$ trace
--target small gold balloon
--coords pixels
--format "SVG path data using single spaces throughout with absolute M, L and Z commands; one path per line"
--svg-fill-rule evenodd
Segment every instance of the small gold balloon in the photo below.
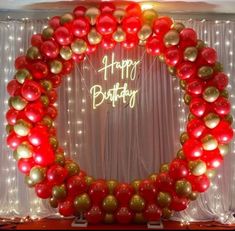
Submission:
M 26 106 L 28 102 L 23 98 L 20 96 L 14 96 L 10 98 L 10 104 L 15 110 L 19 111 L 23 110 Z
M 113 13 L 113 15 L 116 19 L 119 24 L 121 23 L 124 18 L 126 14 L 126 11 L 122 9 L 116 9 Z
M 171 203 L 172 199 L 170 194 L 166 192 L 159 192 L 157 198 L 157 202 L 160 207 L 168 207 Z
M 204 66 L 200 67 L 198 71 L 198 75 L 201 79 L 206 80 L 211 78 L 213 74 L 213 68 L 209 66 Z
M 23 142 L 19 145 L 18 146 L 16 150 L 17 151 L 17 155 L 19 159 L 22 158 L 31 158 L 33 154 L 33 150 L 32 152 L 33 148 L 32 145 L 31 145 L 26 141 Z
M 171 219 L 169 218 L 173 215 L 173 211 L 168 208 L 163 208 L 162 211 L 162 218 L 165 219 Z
M 104 223 L 106 224 L 110 224 L 114 223 L 115 219 L 114 220 L 114 215 L 109 213 L 106 213 L 104 217 Z
M 190 104 L 192 98 L 189 94 L 185 93 L 184 96 L 183 100 L 184 98 L 184 102 L 187 106 L 188 105 Z
M 118 205 L 117 198 L 116 200 L 115 196 L 111 195 L 109 195 L 105 197 L 102 203 L 102 207 L 104 211 L 108 213 L 112 213 L 117 209 Z
M 225 89 L 221 91 L 220 92 L 220 96 L 221 96 L 228 99 L 229 97 L 229 92 Z
M 58 200 L 55 198 L 51 197 L 49 200 L 49 203 L 52 208 L 57 208 L 58 206 Z
M 72 21 L 73 21 L 74 17 L 72 14 L 68 13 L 64 14 L 62 17 L 61 15 L 60 21 L 61 25 L 63 25 Z
M 82 39 L 77 39 L 73 41 L 71 45 L 71 47 L 72 51 L 76 54 L 82 54 L 86 52 L 87 48 L 87 43 Z
M 70 162 L 65 164 L 65 168 L 68 172 L 68 175 L 71 176 L 75 175 L 79 173 L 80 169 L 77 163 L 73 162 Z
M 102 39 L 102 35 L 97 32 L 95 28 L 92 28 L 88 34 L 88 40 L 91 45 L 96 45 L 100 43 Z
M 196 176 L 198 176 L 202 175 L 207 171 L 207 167 L 205 162 L 201 160 L 197 160 L 193 161 L 190 161 L 189 164 L 189 168 L 192 174 Z
M 61 166 L 64 166 L 65 162 L 65 158 L 64 155 L 59 153 L 60 154 L 56 154 L 55 157 L 55 163 Z
M 145 40 L 139 40 L 139 41 L 138 45 L 141 46 L 146 46 L 147 41 Z
M 149 174 L 148 178 L 153 181 L 155 182 L 158 176 L 158 175 L 154 173 L 150 175 Z
M 47 91 L 51 91 L 53 87 L 53 85 L 51 81 L 49 80 L 44 79 L 46 80 L 41 80 L 40 82 L 43 88 Z
M 193 201 L 197 199 L 198 195 L 198 192 L 193 191 L 188 197 L 189 199 Z
M 48 27 L 44 29 L 43 28 L 42 37 L 47 40 L 48 39 L 52 38 L 54 34 L 54 29 L 52 27 Z
M 55 185 L 52 189 L 52 195 L 55 199 L 60 200 L 61 200 L 65 198 L 66 198 L 67 194 L 66 187 L 63 183 L 62 185 Z
M 145 207 L 145 202 L 143 198 L 137 194 L 133 195 L 129 203 L 129 206 L 132 211 L 137 212 L 137 213 L 142 212 Z
M 178 23 L 174 23 L 172 26 L 172 29 L 174 29 L 178 32 L 180 33 L 185 27 L 183 23 L 182 23 L 176 22 Z
M 188 116 L 188 121 L 190 121 L 195 118 L 197 118 L 191 113 L 189 113 Z
M 220 122 L 220 118 L 217 114 L 213 113 L 208 113 L 203 119 L 205 123 L 206 126 L 211 129 L 215 128 L 219 123 Z
M 25 184 L 30 188 L 32 188 L 36 185 L 35 184 L 32 180 L 27 174 L 24 179 Z
M 218 141 L 217 140 L 213 135 L 209 134 L 205 136 L 201 139 L 203 149 L 207 151 L 210 151 L 216 149 L 218 145 Z
M 180 141 L 182 145 L 189 139 L 189 137 L 187 133 L 188 132 L 183 132 L 180 136 Z
M 227 122 L 228 122 L 231 126 L 233 122 L 233 116 L 230 114 L 227 115 L 222 119 Z
M 72 51 L 70 48 L 71 47 L 65 46 L 61 48 L 60 51 L 60 56 L 65 60 L 70 60 L 72 57 L 73 52 Z
M 176 75 L 176 67 L 170 66 L 167 67 L 169 73 L 174 76 Z
M 116 31 L 114 32 L 112 36 L 115 41 L 118 42 L 123 42 L 126 38 L 126 34 L 121 27 L 118 27 Z
M 98 8 L 94 7 L 90 7 L 90 9 L 89 7 L 85 13 L 85 15 L 89 20 L 91 25 L 95 25 L 96 23 L 96 21 L 98 17 L 100 14 L 100 10 Z
M 17 135 L 22 136 L 27 136 L 29 133 L 32 126 L 30 123 L 22 119 L 18 120 L 17 120 L 14 126 L 14 130 Z
M 108 182 L 107 180 L 107 185 L 109 189 L 109 193 L 112 194 L 113 194 L 116 187 L 117 187 L 118 183 L 116 180 L 109 180 Z
M 213 178 L 216 176 L 216 170 L 212 169 L 208 169 L 210 170 L 207 170 L 206 174 L 208 178 L 212 179 Z
M 47 107 L 49 104 L 49 100 L 48 96 L 45 95 L 41 95 L 40 100 L 45 107 Z
M 187 47 L 184 52 L 184 60 L 187 61 L 195 62 L 195 59 L 196 61 L 198 55 L 198 51 L 196 47 Z
M 131 184 L 135 190 L 137 192 L 138 192 L 139 186 L 141 182 L 140 180 L 134 180 Z
M 83 193 L 85 194 L 82 194 L 76 197 L 74 201 L 74 207 L 77 212 L 83 212 L 87 211 L 90 207 L 91 205 L 91 201 L 89 195 L 87 193 Z
M 22 84 L 24 83 L 26 79 L 28 79 L 32 78 L 32 77 L 27 69 L 21 69 L 17 71 L 15 75 L 16 80 L 20 83 Z
M 184 80 L 180 80 L 180 86 L 184 91 L 186 88 L 187 82 Z
M 144 23 L 149 25 L 152 26 L 155 19 L 159 17 L 158 16 L 157 12 L 153 9 L 147 9 L 149 10 L 144 10 L 142 13 L 142 18 Z
M 44 180 L 46 176 L 46 169 L 40 166 L 33 166 L 35 167 L 31 168 L 29 175 L 30 178 L 35 184 L 40 183 L 43 181 L 44 181 Z
M 50 137 L 49 140 L 50 144 L 54 150 L 56 150 L 58 146 L 58 141 L 56 137 L 54 136 Z
M 159 61 L 163 63 L 165 62 L 165 58 L 164 54 L 160 54 L 158 57 Z
M 49 117 L 51 116 L 44 116 L 42 120 L 42 124 L 48 127 L 49 128 L 52 126 L 53 122 L 53 120 Z
M 93 177 L 89 176 L 85 176 L 85 180 L 88 187 L 89 186 L 93 183 L 94 179 Z
M 227 144 L 219 144 L 218 147 L 219 150 L 221 155 L 224 156 L 227 154 L 228 154 L 229 150 L 229 145 Z
M 138 35 L 137 33 L 139 39 L 141 40 L 145 40 L 150 37 L 151 33 L 152 35 L 152 30 L 151 26 L 144 24 L 140 30 L 138 31 Z
M 38 48 L 34 46 L 33 46 L 29 48 L 28 49 L 26 54 L 27 58 L 34 60 L 34 59 L 38 59 L 40 56 L 40 52 Z
M 13 126 L 8 124 L 6 126 L 6 133 L 9 134 L 12 130 L 13 132 Z
M 180 149 L 177 153 L 177 158 L 180 159 L 185 159 L 185 155 L 182 149 Z
M 215 73 L 219 72 L 223 72 L 224 69 L 222 64 L 220 62 L 216 62 L 213 68 L 213 69 Z
M 165 34 L 164 39 L 164 43 L 166 47 L 168 47 L 178 45 L 178 44 L 180 40 L 179 33 L 175 30 L 171 30 Z
M 140 224 L 145 224 L 146 222 L 146 220 L 143 214 L 144 213 L 135 213 L 133 221 L 135 222 L 133 223 Z
M 205 46 L 205 45 L 204 41 L 201 40 L 197 40 L 197 43 L 196 48 L 199 50 L 203 49 Z
M 51 61 L 49 65 L 50 65 L 50 69 L 51 73 L 55 74 L 59 74 L 62 70 L 63 66 L 61 62 L 58 60 L 55 60 Z
M 13 157 L 17 162 L 20 158 L 18 154 L 17 151 L 18 150 L 14 150 L 13 153 Z
M 163 164 L 160 166 L 160 171 L 161 173 L 165 173 L 169 171 L 169 164 L 167 163 Z
M 208 102 L 211 103 L 217 100 L 220 94 L 219 90 L 215 87 L 212 86 L 208 87 L 203 91 L 203 99 Z
M 185 180 L 178 180 L 175 185 L 175 189 L 177 194 L 180 196 L 186 196 L 190 195 L 192 191 L 192 187 L 190 183 L 191 182 L 189 182 Z

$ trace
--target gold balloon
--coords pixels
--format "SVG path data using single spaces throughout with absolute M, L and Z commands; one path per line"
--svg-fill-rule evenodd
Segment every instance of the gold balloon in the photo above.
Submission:
M 219 90 L 215 87 L 211 86 L 209 87 L 208 87 L 204 90 L 203 95 L 203 99 L 208 102 L 211 103 L 217 100 L 220 94 Z
M 112 36 L 115 41 L 118 42 L 123 42 L 126 38 L 126 34 L 121 27 L 118 27 L 116 31 L 114 32 Z
M 40 166 L 33 166 L 35 167 L 31 168 L 29 175 L 30 178 L 35 184 L 43 182 L 46 176 L 46 169 Z
M 96 45 L 100 43 L 102 39 L 102 35 L 97 32 L 95 28 L 92 28 L 88 34 L 88 40 L 91 45 Z
M 179 33 L 175 30 L 171 30 L 165 34 L 164 39 L 164 43 L 166 47 L 168 47 L 178 45 L 178 44 L 180 40 Z
M 190 121 L 195 118 L 197 118 L 191 113 L 189 113 L 188 116 L 188 121 Z
M 198 55 L 198 51 L 196 47 L 187 47 L 184 52 L 184 60 L 187 61 L 195 62 L 195 59 L 196 61 Z
M 216 62 L 213 68 L 213 69 L 215 73 L 218 72 L 223 72 L 224 69 L 222 64 L 220 62 Z
M 40 56 L 40 52 L 38 48 L 34 46 L 33 46 L 28 49 L 26 54 L 27 58 L 34 60 L 34 59 L 38 59 Z
M 163 164 L 160 166 L 160 172 L 163 173 L 170 171 L 169 170 L 169 164 L 167 163 Z
M 172 199 L 170 194 L 166 192 L 159 192 L 157 198 L 157 202 L 160 207 L 168 207 L 171 203 Z
M 29 144 L 29 142 L 25 141 L 23 142 L 19 145 L 18 146 L 16 150 L 17 151 L 17 155 L 19 159 L 24 158 L 31 158 L 33 154 L 33 150 L 32 152 L 33 149 L 32 145 Z
M 185 27 L 183 23 L 182 23 L 176 22 L 178 23 L 174 23 L 172 26 L 172 29 L 174 29 L 178 32 L 180 33 Z
M 177 158 L 180 159 L 185 159 L 185 155 L 182 149 L 180 149 L 177 153 Z
M 116 200 L 115 196 L 111 195 L 109 195 L 105 197 L 102 203 L 102 207 L 104 211 L 108 213 L 112 213 L 117 209 L 118 205 L 117 198 Z
M 17 162 L 20 158 L 18 154 L 17 151 L 18 150 L 14 150 L 13 153 L 13 157 Z
M 42 37 L 47 40 L 48 39 L 52 38 L 54 34 L 54 29 L 50 27 L 48 27 L 44 29 L 42 33 Z
M 138 31 L 138 35 L 137 33 L 139 39 L 141 40 L 145 40 L 150 37 L 151 33 L 152 35 L 152 30 L 151 26 L 144 24 L 140 30 Z
M 200 67 L 198 71 L 198 75 L 201 79 L 206 80 L 211 78 L 213 73 L 213 68 L 209 66 L 204 66 Z
M 20 96 L 14 96 L 10 98 L 10 104 L 15 110 L 19 111 L 23 110 L 26 106 L 28 102 L 23 98 Z
M 87 48 L 87 43 L 82 39 L 77 39 L 73 41 L 71 45 L 71 47 L 72 51 L 76 54 L 82 54 L 86 52 Z
M 110 224 L 114 223 L 114 219 L 115 221 L 114 216 L 113 214 L 106 213 L 104 217 L 104 223 L 109 224 Z
M 58 141 L 56 137 L 53 136 L 49 138 L 50 145 L 51 145 L 54 150 L 56 150 L 58 146 Z
M 65 60 L 70 60 L 72 57 L 73 52 L 72 51 L 70 48 L 71 47 L 65 46 L 61 48 L 60 51 L 60 56 Z
M 158 57 L 159 61 L 163 63 L 165 62 L 165 58 L 164 54 L 160 54 Z
M 137 212 L 137 213 L 142 212 L 145 207 L 145 200 L 140 196 L 136 194 L 134 195 L 133 195 L 129 203 L 129 206 L 132 211 Z
M 154 174 L 149 175 L 148 178 L 153 181 L 156 181 L 158 175 L 153 173 Z
M 192 98 L 189 94 L 185 93 L 184 96 L 183 100 L 184 98 L 184 103 L 187 105 L 189 105 L 191 101 L 191 97 Z
M 49 203 L 52 208 L 57 208 L 58 206 L 58 200 L 52 197 L 49 199 Z
M 67 194 L 66 187 L 63 183 L 62 185 L 55 185 L 52 189 L 52 195 L 55 199 L 60 200 L 61 200 L 65 198 L 66 198 Z
M 94 178 L 90 176 L 85 176 L 85 179 L 87 186 L 90 186 L 94 180 Z
M 180 80 L 180 86 L 184 91 L 186 88 L 187 82 L 184 80 Z
M 207 170 L 206 174 L 208 178 L 212 179 L 213 178 L 216 176 L 216 170 L 212 169 L 208 169 L 210 170 Z
M 142 16 L 143 22 L 151 26 L 152 26 L 155 19 L 159 17 L 158 16 L 157 12 L 153 9 L 147 9 L 149 10 L 145 10 L 142 12 Z
M 26 175 L 24 179 L 25 184 L 30 188 L 33 188 L 35 186 L 35 182 L 33 182 L 31 178 L 27 175 Z
M 13 126 L 8 124 L 6 126 L 6 133 L 9 134 L 12 130 L 13 132 Z
M 118 23 L 121 23 L 124 18 L 126 14 L 126 11 L 122 9 L 116 9 L 113 13 L 113 15 L 116 19 Z
M 52 126 L 53 122 L 53 120 L 48 116 L 44 116 L 42 120 L 42 124 L 50 128 Z
M 167 66 L 168 71 L 171 75 L 175 76 L 176 74 L 176 67 L 171 66 Z
M 61 62 L 58 60 L 54 60 L 50 62 L 50 69 L 51 73 L 55 74 L 59 74 L 62 70 L 63 66 Z
M 210 151 L 216 149 L 218 145 L 217 139 L 213 136 L 213 135 L 209 134 L 205 136 L 201 139 L 202 145 L 204 150 Z
M 222 119 L 227 122 L 228 122 L 231 126 L 233 122 L 233 116 L 230 114 L 227 115 Z
M 65 166 L 66 170 L 68 171 L 68 175 L 71 176 L 78 174 L 80 171 L 80 169 L 78 165 L 76 164 L 78 163 L 72 162 L 68 162 L 70 163 L 66 163 Z
M 44 79 L 46 80 L 41 80 L 40 82 L 43 88 L 47 91 L 51 91 L 53 87 L 53 85 L 51 81 L 49 80 Z
M 205 46 L 205 45 L 204 41 L 201 40 L 197 40 L 197 43 L 196 48 L 199 50 L 203 49 Z
M 100 15 L 100 11 L 99 9 L 95 7 L 91 7 L 90 9 L 89 7 L 85 13 L 85 15 L 89 20 L 91 25 L 95 25 L 96 23 L 96 21 L 99 15 Z
M 139 41 L 138 45 L 141 46 L 146 46 L 147 41 L 145 40 L 139 40 Z
M 193 191 L 188 197 L 189 199 L 193 201 L 197 199 L 198 195 L 198 192 Z
M 144 213 L 135 213 L 133 221 L 135 222 L 133 223 L 140 224 L 145 224 L 146 222 L 146 220 L 143 214 Z
M 183 132 L 180 136 L 180 141 L 182 145 L 189 139 L 189 137 L 187 133 L 188 132 Z
M 118 183 L 116 180 L 109 180 L 108 182 L 107 180 L 107 185 L 109 189 L 109 193 L 112 194 L 113 194 L 116 187 L 117 187 Z
M 31 79 L 32 77 L 27 69 L 21 69 L 17 71 L 15 75 L 16 80 L 20 83 L 22 84 L 24 83 L 26 79 Z
M 186 196 L 190 195 L 192 191 L 192 187 L 190 183 L 191 182 L 189 182 L 185 180 L 178 180 L 175 185 L 175 189 L 177 194 L 180 196 Z
M 65 158 L 63 154 L 59 153 L 55 155 L 55 163 L 61 166 L 64 166 L 65 162 Z
M 194 176 L 198 176 L 202 175 L 207 171 L 207 167 L 205 162 L 201 160 L 196 160 L 194 161 L 189 161 L 189 168 L 191 172 Z
M 60 24 L 63 25 L 72 21 L 73 21 L 74 17 L 72 14 L 68 13 L 64 14 L 63 16 L 61 16 L 60 20 Z
M 74 207 L 77 212 L 83 212 L 87 211 L 90 207 L 91 205 L 91 201 L 89 195 L 87 193 L 83 193 L 85 194 L 82 194 L 76 197 L 74 201 Z
M 14 126 L 14 130 L 17 135 L 22 136 L 27 136 L 29 133 L 32 126 L 31 125 L 31 124 L 26 121 L 22 119 L 19 120 L 18 119 Z
M 135 190 L 137 192 L 138 192 L 139 186 L 141 182 L 140 180 L 134 180 L 131 184 Z
M 49 100 L 48 96 L 45 95 L 41 95 L 40 100 L 45 107 L 47 107 L 49 104 Z
M 220 92 L 220 96 L 221 96 L 228 99 L 229 97 L 229 92 L 225 89 L 221 91 Z
M 162 211 L 162 218 L 164 219 L 168 219 L 173 215 L 173 211 L 168 208 L 163 208 Z
M 227 154 L 228 154 L 229 150 L 229 145 L 227 144 L 219 144 L 218 147 L 219 150 L 221 155 L 224 156 Z
M 208 113 L 203 119 L 205 123 L 206 126 L 211 129 L 215 128 L 219 123 L 220 122 L 220 118 L 217 114 L 213 113 Z

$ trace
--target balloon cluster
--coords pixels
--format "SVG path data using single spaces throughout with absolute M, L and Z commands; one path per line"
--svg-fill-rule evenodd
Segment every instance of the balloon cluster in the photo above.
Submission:
M 142 11 L 138 4 L 129 4 L 125 9 L 117 9 L 115 5 L 106 2 L 101 4 L 99 8 L 93 7 L 87 9 L 81 5 L 75 8 L 72 14 L 66 14 L 60 17 L 56 16 L 49 20 L 49 26 L 43 30 L 42 34 L 32 35 L 31 46 L 27 51 L 26 55 L 16 58 L 15 63 L 16 72 L 13 79 L 8 83 L 7 90 L 10 95 L 9 104 L 9 109 L 6 115 L 8 136 L 7 141 L 8 146 L 14 150 L 14 157 L 18 162 L 18 169 L 25 174 L 25 182 L 30 187 L 34 187 L 37 195 L 41 198 L 49 200 L 51 206 L 58 209 L 61 214 L 65 216 L 84 214 L 89 223 L 105 222 L 109 223 L 116 222 L 124 224 L 132 222 L 142 223 L 170 217 L 173 211 L 179 211 L 185 209 L 190 201 L 196 199 L 198 193 L 203 192 L 210 186 L 210 179 L 214 174 L 214 169 L 220 166 L 223 160 L 223 156 L 228 152 L 228 144 L 234 135 L 231 126 L 232 120 L 226 87 L 228 83 L 228 77 L 223 72 L 221 64 L 217 62 L 217 55 L 215 50 L 206 46 L 202 41 L 197 39 L 196 32 L 180 23 L 174 23 L 170 17 L 159 17 L 153 9 Z M 61 83 L 63 76 L 71 72 L 74 62 L 81 62 L 85 56 L 94 52 L 99 44 L 105 49 L 113 49 L 117 42 L 125 48 L 130 49 L 138 45 L 146 46 L 146 51 L 150 54 L 158 57 L 167 64 L 171 74 L 177 76 L 180 80 L 180 85 L 185 91 L 184 101 L 189 105 L 190 114 L 188 118 L 187 129 L 180 137 L 182 148 L 178 151 L 177 156 L 171 163 L 162 165 L 159 174 L 154 174 L 143 180 L 135 180 L 131 184 L 119 183 L 114 180 L 95 180 L 80 169 L 74 161 L 65 157 L 63 149 L 59 146 L 56 136 L 56 129 L 53 122 L 57 115 L 57 110 L 54 105 L 57 99 L 56 89 Z

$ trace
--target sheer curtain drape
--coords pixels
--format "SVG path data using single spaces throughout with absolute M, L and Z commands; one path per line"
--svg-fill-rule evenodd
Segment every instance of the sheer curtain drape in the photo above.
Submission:
M 120 77 L 119 72 L 115 73 L 114 77 L 109 74 L 107 82 L 96 72 L 102 65 L 102 59 L 105 54 L 110 58 L 112 53 L 100 49 L 93 55 L 87 57 L 83 63 L 75 66 L 73 73 L 65 79 L 63 84 L 58 91 L 59 95 L 58 104 L 59 115 L 57 121 L 59 141 L 65 149 L 67 154 L 77 161 L 86 172 L 97 178 L 116 179 L 128 182 L 135 179 L 147 177 L 150 173 L 157 172 L 160 165 L 173 159 L 179 147 L 179 133 L 184 131 L 187 114 L 187 109 L 182 100 L 183 94 L 180 89 L 178 79 L 171 77 L 168 73 L 166 67 L 155 58 L 146 54 L 144 48 L 140 47 L 128 52 L 117 46 L 114 51 L 116 60 L 127 59 L 138 60 L 142 61 L 138 66 L 135 80 L 128 82 L 131 88 L 138 89 L 137 102 L 134 109 L 129 108 L 128 105 L 121 104 L 114 108 L 107 104 L 103 104 L 100 108 L 93 110 L 89 91 L 92 85 L 97 84 L 111 88 Z M 0 200 L 1 204 L 0 211 L 0 216 L 19 216 L 32 215 L 42 217 L 55 214 L 55 210 L 49 208 L 46 202 L 36 198 L 33 190 L 26 187 L 22 176 L 17 169 L 16 163 L 13 159 L 11 151 L 5 145 L 5 113 L 8 106 L 7 99 L 6 84 L 14 76 L 14 57 L 24 53 L 29 45 L 31 35 L 36 32 L 40 32 L 47 20 L 31 20 L 29 21 L 0 21 L 0 53 L 1 57 L 0 68 L 1 72 L 0 89 L 1 111 L 5 112 L 0 115 L 1 138 L 0 147 L 1 152 L 0 161 Z M 188 209 L 180 213 L 176 213 L 173 219 L 196 220 L 219 220 L 224 223 L 232 221 L 232 213 L 235 208 L 235 188 L 234 184 L 235 176 L 235 147 L 233 142 L 230 149 L 231 154 L 225 157 L 224 164 L 218 171 L 218 175 L 214 178 L 211 188 L 199 197 L 197 201 L 191 203 Z M 189 20 L 183 20 L 186 25 L 192 27 L 198 32 L 198 36 L 218 51 L 219 58 L 230 78 L 229 90 L 233 107 L 232 111 L 234 115 L 235 102 L 234 98 L 235 82 L 234 58 L 235 22 L 231 21 Z

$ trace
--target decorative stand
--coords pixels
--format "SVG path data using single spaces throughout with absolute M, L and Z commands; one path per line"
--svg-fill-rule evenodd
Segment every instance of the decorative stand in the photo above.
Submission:
M 71 225 L 73 227 L 87 227 L 88 225 L 87 219 L 86 221 L 84 218 L 83 213 L 81 213 L 79 217 L 76 217 L 73 221 Z
M 147 228 L 150 229 L 163 229 L 164 227 L 162 221 L 163 220 L 158 220 L 160 221 L 152 221 L 147 223 Z

